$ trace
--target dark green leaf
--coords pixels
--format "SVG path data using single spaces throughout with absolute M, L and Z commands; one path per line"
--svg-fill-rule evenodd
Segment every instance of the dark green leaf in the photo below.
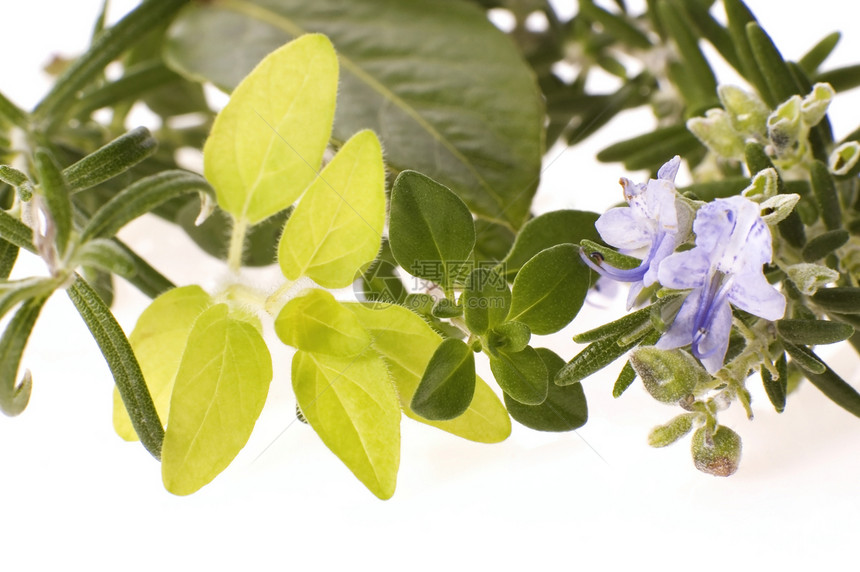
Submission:
M 710 2 L 702 2 L 698 0 L 684 0 L 683 4 L 691 20 L 703 38 L 708 40 L 728 63 L 737 70 L 741 71 L 742 67 L 731 35 L 727 29 L 710 15 Z
M 578 247 L 572 244 L 560 244 L 553 247 L 543 250 L 526 263 L 517 274 L 512 287 L 511 305 L 507 320 L 524 322 L 535 334 L 542 335 L 553 333 L 564 327 L 576 316 L 586 296 L 590 280 L 590 271 L 580 259 Z
M 0 165 L 0 181 L 1 181 L 16 188 L 18 195 L 22 201 L 29 201 L 33 191 L 32 184 L 26 174 L 7 165 Z
M 612 249 L 588 240 L 582 240 L 581 245 L 583 253 L 587 254 L 595 263 L 600 264 L 605 261 L 612 266 L 621 269 L 630 269 L 639 266 L 642 262 L 642 260 L 622 254 Z
M 860 86 L 860 64 L 855 65 L 847 66 L 833 69 L 819 74 L 814 78 L 816 82 L 829 83 L 838 94 Z
M 807 348 L 799 346 L 783 341 L 784 348 L 795 364 L 803 369 L 807 373 L 819 374 L 824 373 L 827 368 L 825 364 Z
M 212 193 L 211 187 L 201 176 L 185 171 L 176 170 L 163 172 L 140 180 L 116 195 L 96 212 L 82 232 L 82 240 L 100 237 L 112 237 L 125 225 L 138 217 L 151 211 L 161 204 L 177 196 L 188 193 Z
M 4 280 L 8 278 L 16 262 L 19 250 L 19 247 L 0 238 L 0 279 Z
M 504 259 L 506 255 L 511 249 L 516 237 L 516 236 L 509 228 L 497 223 L 481 218 L 475 220 L 476 242 L 473 254 L 477 262 L 488 261 L 498 262 Z
M 376 259 L 362 275 L 356 286 L 358 288 L 359 300 L 364 301 L 402 304 L 407 295 L 406 289 L 397 272 L 397 266 L 390 249 L 387 238 L 384 238 L 380 252 Z
M 749 185 L 750 179 L 746 177 L 729 177 L 724 179 L 699 183 L 695 183 L 686 187 L 678 188 L 678 192 L 685 195 L 690 193 L 700 200 L 706 201 L 710 201 L 716 198 L 723 198 L 738 195 Z
M 16 218 L 10 215 L 4 210 L 0 209 L 0 238 L 18 247 L 32 252 L 36 251 L 35 247 L 32 242 L 33 230 Z
M 614 14 L 595 5 L 593 0 L 584 0 L 579 3 L 579 16 L 598 23 L 603 27 L 604 31 L 615 39 L 633 48 L 647 50 L 653 46 L 646 35 L 623 15 Z
M 512 279 L 525 264 L 540 252 L 548 248 L 561 244 L 579 244 L 583 239 L 600 240 L 594 225 L 599 215 L 592 212 L 573 210 L 557 210 L 546 213 L 528 221 L 519 232 L 512 248 L 503 261 L 501 271 L 506 278 Z
M 74 115 L 87 115 L 98 109 L 114 106 L 124 102 L 132 102 L 144 96 L 152 90 L 156 90 L 170 83 L 183 78 L 169 69 L 160 60 L 130 67 L 121 78 L 89 92 L 78 101 L 73 111 Z
M 170 65 L 193 78 L 205 78 L 229 90 L 256 65 L 261 58 L 294 37 L 310 32 L 327 34 L 337 50 L 341 68 L 340 93 L 333 136 L 341 142 L 360 129 L 371 128 L 385 143 L 387 164 L 394 170 L 417 169 L 455 190 L 477 214 L 517 228 L 524 222 L 538 181 L 541 163 L 544 108 L 533 74 L 510 40 L 490 23 L 482 9 L 460 0 L 366 0 L 356 9 L 344 10 L 342 0 L 282 0 L 278 2 L 240 0 L 228 3 L 199 3 L 184 12 L 170 30 L 166 56 Z
M 826 232 L 810 240 L 802 250 L 802 257 L 805 262 L 814 262 L 821 259 L 830 254 L 848 242 L 850 235 L 848 231 L 843 229 L 839 229 Z
M 491 370 L 498 384 L 506 394 L 518 402 L 528 405 L 538 405 L 544 402 L 548 394 L 549 381 L 547 368 L 540 356 L 534 348 L 527 346 L 523 351 L 509 353 L 501 349 L 497 350 L 495 356 L 490 354 L 490 364 Z
M 1 126 L 4 120 L 23 129 L 29 129 L 29 119 L 26 113 L 19 108 L 1 93 L 0 94 L 0 124 Z
M 848 339 L 854 332 L 854 328 L 850 325 L 838 322 L 819 320 L 808 320 L 784 319 L 776 322 L 779 335 L 785 340 L 793 344 L 808 345 L 817 345 L 834 343 Z
M 692 116 L 719 104 L 716 93 L 716 79 L 710 65 L 698 45 L 698 39 L 693 32 L 693 26 L 685 9 L 681 5 L 671 4 L 667 1 L 660 1 L 657 5 L 661 21 L 664 25 L 666 30 L 675 42 L 680 56 L 683 62 L 683 77 L 690 85 L 696 87 L 685 94 L 688 107 Z
M 463 308 L 450 300 L 446 298 L 441 298 L 435 302 L 431 310 L 432 315 L 437 318 L 448 319 L 458 317 L 463 314 Z
M 476 381 L 474 353 L 465 343 L 459 340 L 447 338 L 437 347 L 426 368 L 413 397 L 410 406 L 413 411 L 430 420 L 446 420 L 456 418 L 467 410 L 474 394 Z
M 640 340 L 654 330 L 650 327 L 641 331 L 641 335 L 637 334 L 629 344 L 619 344 L 619 338 L 614 336 L 603 338 L 591 343 L 567 363 L 556 375 L 554 383 L 561 386 L 577 383 L 608 365 L 626 353 L 640 342 Z
M 156 459 L 160 459 L 161 447 L 164 436 L 163 426 L 156 411 L 136 358 L 122 329 L 105 304 L 83 279 L 77 276 L 75 281 L 67 290 L 68 294 L 99 346 L 110 368 L 121 397 L 131 419 L 135 430 L 144 446 Z
M 657 129 L 616 143 L 605 148 L 597 154 L 597 159 L 602 162 L 614 162 L 619 161 L 626 162 L 635 158 L 637 162 L 642 162 L 642 154 L 646 153 L 657 156 L 657 161 L 665 162 L 667 158 L 677 154 L 685 155 L 685 149 L 698 146 L 698 141 L 683 123 L 657 128 Z
M 649 306 L 625 315 L 619 319 L 582 333 L 574 335 L 573 340 L 578 343 L 586 343 L 595 341 L 612 336 L 616 339 L 632 332 L 650 320 L 652 306 Z
M 17 375 L 21 358 L 31 332 L 47 296 L 30 299 L 23 303 L 7 326 L 0 340 L 0 411 L 9 416 L 14 416 L 20 414 L 28 403 L 32 386 L 32 378 L 28 369 L 18 384 Z
M 87 267 L 95 268 L 124 277 L 132 278 L 135 270 L 135 261 L 129 256 L 127 251 L 111 240 L 105 239 L 93 239 L 81 245 L 75 252 L 75 264 Z
M 172 282 L 151 266 L 119 240 L 113 238 L 113 242 L 122 249 L 134 264 L 134 271 L 132 276 L 126 278 L 129 282 L 150 298 L 154 298 L 167 291 L 176 287 Z
M 814 74 L 827 57 L 831 54 L 841 37 L 841 32 L 833 32 L 822 39 L 801 58 L 798 63 L 803 70 L 808 74 Z
M 523 350 L 529 343 L 531 336 L 531 330 L 527 325 L 521 322 L 510 321 L 496 326 L 491 329 L 488 336 L 488 344 L 491 354 L 495 350 L 503 349 L 508 352 L 518 352 Z
M 525 405 L 504 394 L 505 404 L 511 416 L 520 423 L 532 429 L 543 431 L 561 432 L 574 430 L 584 425 L 588 418 L 588 411 L 586 399 L 581 384 L 563 387 L 550 383 L 546 399 L 541 405 Z M 564 361 L 552 351 L 545 348 L 537 348 L 536 351 L 542 360 L 548 372 L 549 379 L 553 378 L 559 369 L 564 365 Z
M 860 418 L 860 394 L 849 384 L 830 368 L 825 365 L 823 372 L 806 372 L 807 379 L 835 403 L 856 416 Z M 814 353 L 809 351 L 812 357 L 818 359 Z
M 766 101 L 773 107 L 787 100 L 800 91 L 788 66 L 777 48 L 767 33 L 756 23 L 750 22 L 746 27 L 746 32 L 753 56 L 763 76 L 768 89 L 769 97 L 765 97 Z
M 763 98 L 772 108 L 777 103 L 772 100 L 767 84 L 753 54 L 749 39 L 746 32 L 746 25 L 751 22 L 756 22 L 756 19 L 742 0 L 724 0 L 724 5 L 727 17 L 729 32 L 735 47 L 742 69 L 738 70 L 758 91 Z
M 836 287 L 820 289 L 811 297 L 812 301 L 826 311 L 849 314 L 856 314 L 860 313 L 860 288 L 854 287 Z
M 124 172 L 156 152 L 157 142 L 146 127 L 138 127 L 117 138 L 65 169 L 63 173 L 67 180 L 71 191 L 76 192 L 95 186 Z
M 613 398 L 619 398 L 632 384 L 636 377 L 636 373 L 629 360 L 628 360 L 623 367 L 617 378 L 612 391 Z
M 572 145 L 578 143 L 595 132 L 606 124 L 622 110 L 640 105 L 647 101 L 647 96 L 654 84 L 653 78 L 648 72 L 645 72 L 626 82 L 615 92 L 609 95 L 595 97 L 588 110 L 578 114 L 577 121 L 573 127 L 564 134 L 568 143 Z
M 775 363 L 779 377 L 775 380 L 769 371 L 763 367 L 761 369 L 761 374 L 763 385 L 769 399 L 778 413 L 782 413 L 785 408 L 786 402 L 788 375 L 787 362 L 785 353 L 782 353 Z
M 511 292 L 504 278 L 494 270 L 487 268 L 476 268 L 470 275 L 466 283 L 466 287 L 461 297 L 462 301 L 465 321 L 471 332 L 481 336 L 491 328 L 503 322 L 508 313 L 511 302 Z
M 449 189 L 426 176 L 414 171 L 404 171 L 397 178 L 392 189 L 390 202 L 389 240 L 393 256 L 401 267 L 411 274 L 431 281 L 449 288 L 460 276 L 475 244 L 475 229 L 471 214 L 465 204 Z
M 825 225 L 828 230 L 833 230 L 841 228 L 842 224 L 841 208 L 834 181 L 827 166 L 822 161 L 814 161 L 810 168 L 811 180 L 812 186 L 822 219 Z
M 56 124 L 75 103 L 78 92 L 102 72 L 107 65 L 132 43 L 173 16 L 189 0 L 163 0 L 144 2 L 111 27 L 97 36 L 87 51 L 70 65 L 57 80 L 50 91 L 34 110 L 34 117 Z
M 48 224 L 53 226 L 55 234 L 55 241 L 58 252 L 61 257 L 65 252 L 72 228 L 72 210 L 68 186 L 60 169 L 54 158 L 46 148 L 38 148 L 34 155 L 35 167 L 39 177 L 39 186 L 44 197 L 48 213 L 51 219 Z

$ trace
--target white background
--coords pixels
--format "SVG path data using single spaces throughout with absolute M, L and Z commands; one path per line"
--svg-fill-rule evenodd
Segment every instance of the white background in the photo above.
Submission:
M 585 382 L 591 420 L 575 434 L 542 434 L 516 426 L 507 442 L 490 446 L 467 442 L 404 419 L 399 484 L 394 498 L 383 503 L 372 496 L 305 426 L 294 422 L 287 349 L 273 351 L 276 371 L 268 404 L 247 447 L 227 471 L 197 494 L 180 499 L 162 489 L 159 466 L 138 444 L 123 443 L 111 430 L 111 378 L 103 359 L 67 298 L 59 292 L 46 305 L 23 361 L 35 378 L 31 404 L 19 418 L 0 417 L 0 566 L 3 570 L 112 569 L 333 569 L 335 565 L 390 570 L 545 567 L 603 569 L 625 566 L 714 569 L 786 564 L 833 569 L 852 560 L 860 522 L 860 423 L 807 384 L 790 397 L 786 412 L 777 416 L 755 380 L 751 381 L 756 419 L 749 423 L 736 405 L 720 417 L 743 436 L 744 459 L 735 477 L 720 480 L 693 469 L 687 440 L 660 451 L 647 447 L 647 431 L 678 412 L 652 400 L 637 383 L 618 401 L 609 395 L 619 364 Z M 100 3 L 96 0 L 4 2 L 0 43 L 0 91 L 30 109 L 50 85 L 40 69 L 54 51 L 71 56 L 84 48 Z M 623 174 L 618 165 L 596 165 L 592 155 L 607 144 L 642 132 L 648 125 L 647 113 L 621 117 L 586 144 L 567 151 L 551 149 L 544 179 L 535 208 L 602 208 L 620 198 L 616 181 Z M 841 28 L 845 35 L 829 66 L 860 61 L 858 11 L 842 0 L 791 3 L 753 0 L 749 3 L 788 58 L 795 59 L 827 33 Z M 179 285 L 199 282 L 210 288 L 225 271 L 222 265 L 198 251 L 182 233 L 154 218 L 131 225 L 121 236 Z M 617 300 L 607 308 L 588 307 L 571 326 L 543 343 L 568 358 L 578 351 L 569 336 L 623 312 Z M 859 124 L 860 90 L 843 95 L 831 113 L 839 137 Z M 114 310 L 128 332 L 147 299 L 123 284 Z M 845 350 L 836 356 L 836 369 L 857 385 L 857 358 Z M 43 273 L 42 262 L 22 253 L 15 275 Z M 276 270 L 249 274 L 265 284 L 275 284 Z M 133 3 L 114 2 L 113 20 Z

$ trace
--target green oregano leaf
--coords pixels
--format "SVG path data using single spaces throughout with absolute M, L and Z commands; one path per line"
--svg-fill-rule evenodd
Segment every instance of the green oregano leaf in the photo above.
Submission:
M 423 417 L 433 420 L 444 420 L 456 418 L 467 410 L 474 394 L 476 377 L 474 354 L 469 346 L 457 339 L 449 338 L 444 340 L 436 349 L 427 366 L 411 401 L 411 409 Z
M 292 360 L 292 385 L 302 414 L 326 445 L 374 495 L 382 499 L 389 499 L 394 493 L 400 456 L 400 410 L 395 389 L 389 378 L 384 361 L 373 351 L 354 357 L 339 357 L 298 351 Z
M 204 171 L 206 178 L 215 189 L 219 205 L 237 219 L 254 224 L 288 207 L 316 177 L 326 147 L 330 138 L 334 113 L 338 76 L 337 58 L 329 39 L 317 33 L 301 37 L 270 53 L 239 84 L 232 93 L 230 101 L 217 116 L 204 148 Z
M 526 405 L 538 405 L 544 402 L 547 397 L 549 381 L 547 368 L 540 356 L 530 345 L 518 352 L 507 352 L 502 347 L 495 350 L 495 355 L 490 354 L 490 364 L 491 370 L 497 382 L 504 392 L 517 401 Z
M 511 305 L 507 319 L 526 323 L 534 334 L 542 335 L 556 332 L 568 324 L 576 315 L 581 307 L 587 292 L 590 280 L 588 267 L 579 259 L 579 248 L 572 244 L 562 244 L 541 251 L 522 267 L 513 283 Z
M 226 468 L 246 443 L 265 402 L 273 373 L 270 354 L 259 330 L 243 319 L 238 319 L 230 315 L 226 304 L 219 304 L 206 309 L 194 322 L 176 374 L 162 453 L 162 479 L 167 490 L 178 495 L 191 494 L 207 484 Z
M 492 269 L 480 267 L 472 271 L 466 282 L 466 286 L 461 297 L 465 321 L 470 331 L 478 335 L 483 335 L 491 328 L 502 323 L 507 315 L 510 307 L 511 295 L 510 289 L 502 275 Z
M 475 243 L 475 229 L 471 212 L 459 197 L 446 187 L 424 175 L 414 171 L 403 171 L 395 180 L 391 194 L 390 205 L 389 240 L 393 256 L 401 267 L 411 274 L 448 287 L 456 281 L 466 278 L 462 275 Z
M 491 388 L 481 378 L 476 376 L 475 391 L 471 403 L 465 413 L 454 419 L 443 421 L 426 420 L 411 410 L 410 403 L 428 363 L 443 339 L 422 317 L 402 306 L 366 306 L 358 304 L 345 304 L 371 333 L 373 348 L 383 359 L 396 389 L 404 414 L 413 419 L 470 440 L 485 443 L 499 442 L 510 436 L 511 424 L 507 411 Z
M 159 296 L 142 312 L 129 338 L 129 342 L 136 356 L 159 417 L 164 420 L 168 419 L 170 400 L 175 378 L 193 326 L 198 317 L 213 304 L 211 297 L 199 286 L 191 285 L 170 290 Z M 118 392 L 115 388 L 113 402 L 113 426 L 118 435 L 126 441 L 136 441 L 138 437 Z
M 325 288 L 340 288 L 352 284 L 360 270 L 376 258 L 380 248 L 385 217 L 385 178 L 381 146 L 374 132 L 364 131 L 355 135 L 344 145 L 311 185 L 288 220 L 278 247 L 278 258 L 282 272 L 290 281 L 306 275 Z
M 545 401 L 538 405 L 525 405 L 505 394 L 505 403 L 511 416 L 520 423 L 532 429 L 543 431 L 561 432 L 574 430 L 584 425 L 588 418 L 588 410 L 585 396 L 581 383 L 563 387 L 550 383 Z M 547 348 L 535 348 L 537 353 L 543 362 L 547 370 L 549 379 L 553 379 L 560 368 L 564 366 L 564 360 Z
M 354 314 L 340 303 L 327 290 L 313 289 L 307 293 L 291 300 L 282 308 L 274 323 L 275 331 L 282 342 L 303 351 L 344 357 L 355 356 L 367 350 L 371 344 L 370 335 Z

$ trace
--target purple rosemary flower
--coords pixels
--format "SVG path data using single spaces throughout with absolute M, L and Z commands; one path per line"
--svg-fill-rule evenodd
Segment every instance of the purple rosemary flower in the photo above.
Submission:
M 767 282 L 761 267 L 772 260 L 772 239 L 767 225 L 762 219 L 759 205 L 743 197 L 738 196 L 725 199 L 718 199 L 700 208 L 692 225 L 696 236 L 696 246 L 690 250 L 673 254 L 662 261 L 659 270 L 659 281 L 665 287 L 677 289 L 692 289 L 683 303 L 673 323 L 655 346 L 662 349 L 672 349 L 690 344 L 692 354 L 701 361 L 709 373 L 713 374 L 722 367 L 727 349 L 732 322 L 731 304 L 747 312 L 768 320 L 776 320 L 783 317 L 786 303 L 783 295 Z
M 628 206 L 609 209 L 596 221 L 595 226 L 604 241 L 628 255 L 647 248 L 647 253 L 639 266 L 631 269 L 619 269 L 604 262 L 591 259 L 584 251 L 580 253 L 587 265 L 603 276 L 617 280 L 633 283 L 628 298 L 628 309 L 632 307 L 641 289 L 657 282 L 657 271 L 661 261 L 675 250 L 679 226 L 678 215 L 675 204 L 676 196 L 674 182 L 680 163 L 680 157 L 675 156 L 660 168 L 657 179 L 650 179 L 647 184 L 636 184 L 625 178 L 620 179 Z

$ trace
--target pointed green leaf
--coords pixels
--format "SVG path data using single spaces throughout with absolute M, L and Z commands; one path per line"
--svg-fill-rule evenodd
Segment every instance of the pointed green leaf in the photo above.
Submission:
M 779 334 L 783 339 L 793 344 L 808 345 L 817 345 L 834 343 L 848 339 L 854 332 L 854 328 L 850 325 L 838 322 L 819 320 L 783 319 L 776 322 Z
M 391 193 L 390 206 L 389 237 L 392 254 L 402 268 L 411 274 L 447 287 L 459 280 L 475 244 L 475 228 L 471 213 L 466 205 L 448 188 L 420 173 L 413 171 L 404 171 L 396 179 Z
M 802 257 L 805 262 L 815 262 L 827 256 L 848 242 L 850 235 L 848 231 L 843 229 L 838 229 L 823 233 L 810 240 L 804 247 L 802 251 Z
M 612 394 L 614 398 L 620 397 L 632 384 L 636 377 L 636 373 L 628 359 L 620 372 L 613 387 Z
M 782 413 L 785 408 L 786 402 L 788 375 L 787 362 L 785 353 L 781 353 L 775 364 L 779 377 L 775 379 L 767 368 L 762 367 L 760 372 L 764 388 L 769 399 L 778 413 Z
M 841 38 L 841 33 L 837 31 L 827 35 L 808 51 L 798 62 L 801 68 L 808 74 L 814 74 L 820 66 L 832 52 Z
M 401 414 L 396 392 L 382 358 L 373 351 L 354 357 L 337 357 L 299 351 L 294 355 L 292 369 L 292 383 L 298 403 L 304 417 L 329 449 L 336 454 L 365 486 L 381 499 L 389 499 L 394 493 L 400 456 L 400 424 Z
M 546 400 L 540 405 L 525 405 L 513 399 L 508 395 L 504 396 L 506 406 L 512 417 L 520 423 L 530 428 L 541 431 L 552 431 L 557 432 L 574 430 L 584 425 L 588 418 L 588 410 L 585 396 L 581 383 L 563 387 L 550 383 Z M 545 348 L 537 348 L 536 351 L 546 366 L 550 381 L 564 365 L 564 360 L 551 351 Z
M 207 484 L 226 468 L 246 443 L 265 402 L 273 372 L 270 354 L 260 332 L 248 322 L 229 316 L 227 304 L 219 304 L 204 311 L 194 323 L 188 336 L 188 341 L 176 374 L 162 453 L 162 479 L 167 490 L 178 495 L 191 494 Z
M 574 357 L 559 371 L 554 380 L 555 384 L 564 386 L 577 383 L 608 365 L 626 353 L 635 346 L 647 335 L 654 330 L 650 325 L 646 328 L 635 330 L 626 336 L 615 336 L 605 337 L 591 343 Z M 624 338 L 631 338 L 630 343 L 619 343 Z
M 783 340 L 783 345 L 787 354 L 792 358 L 792 362 L 803 369 L 806 374 L 823 374 L 827 369 L 826 364 L 819 359 L 810 349 L 803 346 L 796 345 Z
M 517 321 L 525 323 L 535 334 L 542 335 L 553 333 L 566 326 L 578 314 L 586 295 L 590 280 L 590 272 L 586 265 L 580 260 L 578 247 L 571 244 L 561 244 L 542 251 L 526 263 L 518 273 L 512 287 L 511 306 L 507 317 L 508 321 Z
M 617 320 L 613 321 L 588 331 L 573 336 L 573 340 L 578 343 L 586 343 L 595 341 L 612 336 L 616 339 L 632 332 L 647 322 L 650 318 L 651 313 L 653 309 L 651 305 L 639 310 L 626 314 Z
M 345 11 L 343 0 L 279 0 L 275 2 L 256 0 L 224 0 L 195 4 L 179 17 L 168 34 L 167 61 L 178 71 L 229 89 L 263 56 L 290 39 L 307 32 L 325 33 L 336 46 L 342 72 L 334 135 L 341 142 L 360 129 L 371 128 L 385 141 L 387 162 L 396 171 L 416 168 L 454 190 L 478 214 L 516 228 L 525 220 L 539 177 L 543 147 L 544 105 L 532 71 L 512 41 L 489 22 L 485 11 L 470 2 L 445 2 L 443 9 L 437 0 L 365 0 Z
M 127 251 L 114 242 L 108 239 L 93 239 L 81 245 L 75 252 L 74 259 L 75 264 L 90 268 L 98 269 L 125 277 L 132 277 L 135 271 L 135 260 L 129 255 Z
M 57 288 L 60 284 L 55 278 L 31 277 L 17 280 L 4 280 L 0 281 L 0 318 L 4 317 L 14 306 L 31 298 L 44 298 L 50 295 L 53 290 Z
M 423 417 L 433 420 L 446 420 L 456 418 L 467 410 L 474 394 L 476 378 L 474 354 L 469 346 L 460 340 L 449 338 L 444 340 L 436 349 L 428 364 L 411 401 L 411 409 Z
M 746 32 L 753 56 L 763 76 L 771 97 L 769 103 L 776 105 L 787 100 L 792 96 L 800 92 L 788 66 L 770 37 L 757 23 L 751 22 L 746 25 Z
M 817 160 L 812 162 L 810 169 L 812 188 L 815 194 L 816 201 L 823 221 L 828 230 L 834 230 L 841 229 L 842 223 L 842 216 L 840 203 L 833 178 L 827 166 L 822 162 Z
M 753 54 L 749 39 L 746 32 L 746 25 L 751 22 L 757 22 L 754 16 L 742 0 L 724 0 L 725 11 L 727 16 L 729 32 L 742 67 L 739 71 L 758 91 L 770 105 L 774 106 L 777 102 L 772 99 L 765 80 Z
M 63 174 L 68 182 L 71 192 L 77 192 L 95 186 L 124 172 L 153 154 L 157 148 L 157 142 L 148 129 L 144 127 L 138 127 L 122 135 L 63 170 Z
M 543 214 L 528 221 L 517 235 L 514 245 L 503 261 L 502 272 L 504 276 L 510 279 L 530 260 L 543 250 L 563 243 L 578 244 L 584 239 L 601 240 L 594 226 L 599 214 L 591 212 L 572 210 L 558 210 Z
M 32 387 L 32 378 L 28 369 L 19 383 L 17 376 L 22 355 L 34 325 L 47 298 L 43 297 L 33 298 L 24 302 L 7 325 L 0 339 L 0 411 L 9 416 L 14 416 L 20 414 L 28 404 Z
M 291 300 L 283 307 L 275 320 L 275 331 L 283 343 L 304 351 L 344 357 L 355 356 L 367 350 L 371 344 L 370 335 L 354 314 L 340 303 L 327 290 L 313 289 L 306 294 Z
M 373 349 L 380 354 L 385 361 L 392 379 L 395 384 L 404 414 L 411 418 L 467 439 L 485 443 L 501 442 L 510 435 L 511 428 L 510 419 L 503 405 L 493 391 L 481 378 L 476 376 L 475 392 L 470 406 L 463 415 L 449 421 L 434 421 L 426 420 L 413 412 L 409 406 L 428 363 L 443 339 L 420 316 L 401 306 L 370 307 L 357 304 L 346 304 L 348 308 L 356 313 L 362 323 L 371 333 L 373 340 Z
M 136 356 L 159 417 L 164 420 L 168 419 L 170 399 L 177 371 L 193 325 L 197 319 L 213 303 L 211 298 L 200 286 L 193 285 L 173 289 L 159 296 L 142 312 L 129 338 L 129 342 Z M 118 391 L 114 389 L 113 408 L 113 426 L 118 435 L 126 441 L 134 441 L 138 438 Z
M 826 311 L 849 314 L 860 314 L 860 288 L 856 287 L 834 287 L 832 288 L 821 288 L 816 293 L 811 296 L 811 300 L 817 305 Z
M 19 247 L 0 238 L 0 279 L 4 280 L 8 278 L 17 260 L 19 251 Z
M 504 322 L 509 310 L 511 298 L 511 292 L 504 278 L 494 270 L 487 268 L 476 268 L 470 275 L 466 282 L 466 287 L 461 298 L 466 325 L 474 334 L 483 335 L 491 328 Z
M 264 58 L 234 90 L 229 102 L 217 116 L 204 148 L 204 174 L 215 189 L 219 205 L 236 218 L 256 223 L 290 206 L 316 176 L 331 134 L 338 78 L 337 59 L 330 41 L 322 35 L 313 34 L 301 37 L 279 48 Z M 235 44 L 223 37 L 218 40 L 235 50 Z
M 156 410 L 136 357 L 125 334 L 108 308 L 88 283 L 77 275 L 74 282 L 66 291 L 97 343 L 111 371 L 117 388 L 124 404 L 130 415 L 134 429 L 146 449 L 157 459 L 161 459 L 164 431 L 162 423 Z
M 72 207 L 67 183 L 54 157 L 47 149 L 40 148 L 35 151 L 34 159 L 36 170 L 39 176 L 39 186 L 44 198 L 50 219 L 49 225 L 53 227 L 55 234 L 55 241 L 58 252 L 61 257 L 65 252 L 72 229 Z
M 513 399 L 525 405 L 539 405 L 547 399 L 549 381 L 547 368 L 540 356 L 532 346 L 528 346 L 519 352 L 507 352 L 503 349 L 496 350 L 496 355 L 490 355 L 490 367 L 496 381 L 503 391 Z
M 806 371 L 805 376 L 823 393 L 835 403 L 856 416 L 860 418 L 860 393 L 849 384 L 830 368 L 825 364 L 811 351 L 807 350 L 811 357 L 824 365 L 824 369 L 820 372 Z
M 361 268 L 373 261 L 379 251 L 385 216 L 384 168 L 380 143 L 373 132 L 363 131 L 355 135 L 344 145 L 311 185 L 288 220 L 279 244 L 278 258 L 283 274 L 292 281 L 306 275 L 325 288 L 338 288 L 350 285 Z

